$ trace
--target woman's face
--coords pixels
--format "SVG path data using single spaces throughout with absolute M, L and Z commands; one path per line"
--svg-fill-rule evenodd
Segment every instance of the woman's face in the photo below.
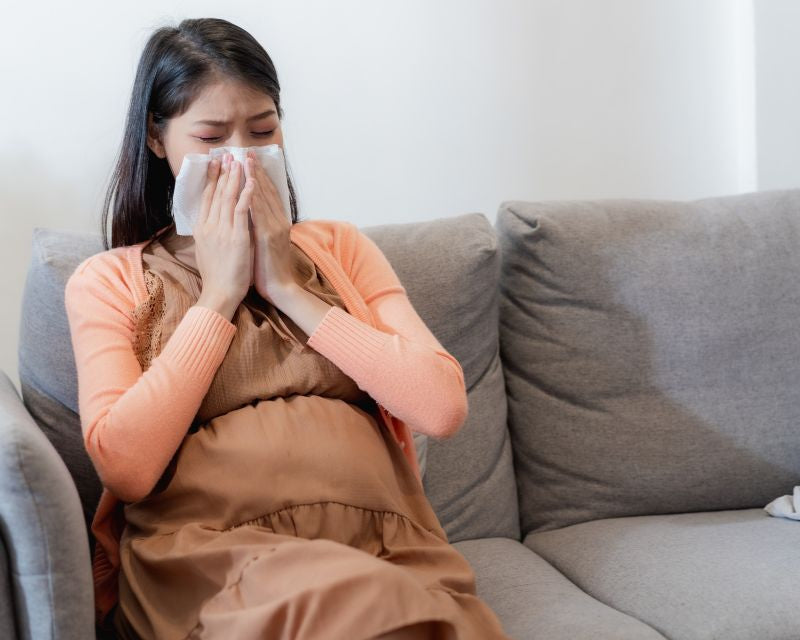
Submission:
M 174 177 L 178 174 L 185 155 L 189 153 L 208 153 L 213 147 L 232 146 L 245 147 L 277 144 L 283 149 L 283 136 L 274 100 L 265 94 L 235 81 L 221 81 L 207 87 L 182 115 L 169 119 L 162 139 L 152 124 L 152 114 L 148 114 L 148 147 L 160 158 L 166 157 Z

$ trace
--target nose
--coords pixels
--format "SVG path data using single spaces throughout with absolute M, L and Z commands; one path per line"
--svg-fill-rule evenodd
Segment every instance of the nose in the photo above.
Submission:
M 244 147 L 251 146 L 248 140 L 242 135 L 237 133 L 232 136 L 228 141 L 226 146 L 240 147 Z
M 249 134 L 236 131 L 224 142 L 223 146 L 240 147 L 244 147 L 244 148 L 263 145 L 268 143 L 262 140 L 254 140 L 247 135 Z M 282 142 L 279 146 L 283 148 Z M 278 144 L 271 141 L 271 143 Z

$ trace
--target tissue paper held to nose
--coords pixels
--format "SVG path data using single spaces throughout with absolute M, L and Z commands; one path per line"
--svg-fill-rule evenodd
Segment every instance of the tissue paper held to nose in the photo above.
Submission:
M 287 217 L 291 216 L 289 193 L 283 150 L 277 143 L 263 146 L 241 147 L 228 146 L 212 148 L 208 154 L 195 153 L 185 155 L 179 173 L 176 178 L 172 204 L 172 212 L 176 225 L 176 234 L 185 236 L 192 235 L 194 226 L 201 213 L 202 195 L 207 182 L 208 163 L 215 157 L 230 152 L 237 161 L 244 163 L 248 150 L 254 151 L 261 165 L 277 189 Z M 242 170 L 238 192 L 240 195 L 245 183 L 245 174 Z

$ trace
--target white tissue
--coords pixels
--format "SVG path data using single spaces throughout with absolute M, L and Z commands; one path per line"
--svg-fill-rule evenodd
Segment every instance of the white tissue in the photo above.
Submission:
M 254 151 L 262 166 L 278 191 L 287 217 L 291 217 L 288 183 L 282 146 L 275 144 L 260 146 L 244 147 L 229 146 L 212 148 L 208 154 L 194 153 L 185 154 L 179 173 L 176 177 L 172 206 L 172 214 L 176 224 L 176 234 L 185 236 L 192 235 L 195 222 L 200 217 L 202 196 L 207 180 L 208 164 L 210 160 L 227 152 L 231 153 L 235 159 L 244 164 L 248 150 Z M 243 164 L 238 194 L 241 194 L 246 178 Z M 249 225 L 252 230 L 251 219 Z
M 778 497 L 765 506 L 764 508 L 770 515 L 778 517 L 784 517 L 795 520 L 800 520 L 800 485 L 796 485 L 793 490 L 793 495 L 786 495 Z

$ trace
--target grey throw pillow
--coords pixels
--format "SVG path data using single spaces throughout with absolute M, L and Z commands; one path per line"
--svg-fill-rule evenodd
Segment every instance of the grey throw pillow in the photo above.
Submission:
M 800 393 L 800 190 L 782 190 L 682 201 L 615 199 L 587 201 L 503 202 L 496 224 L 503 255 L 500 310 L 500 337 L 509 401 L 509 421 L 519 485 L 523 535 L 596 519 L 622 516 L 762 507 L 800 482 Z

